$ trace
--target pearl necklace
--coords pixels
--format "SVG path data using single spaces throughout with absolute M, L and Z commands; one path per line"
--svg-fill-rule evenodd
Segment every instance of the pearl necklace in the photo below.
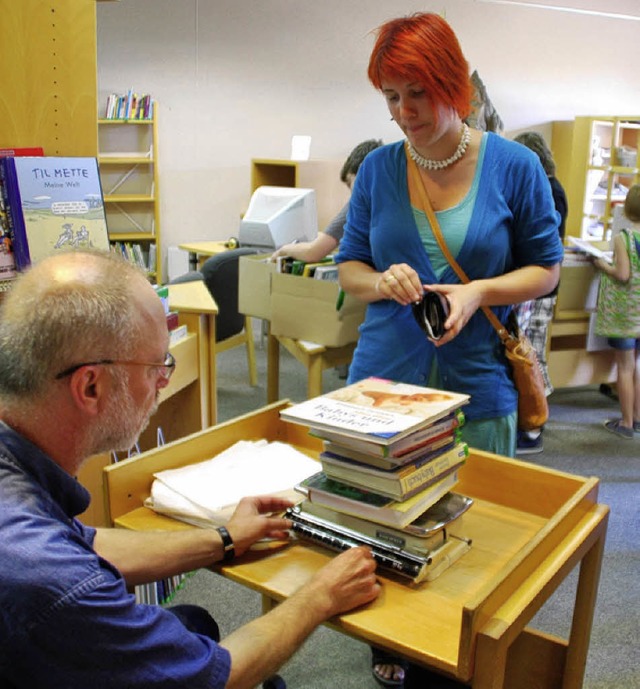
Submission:
M 467 124 L 463 122 L 461 132 L 461 139 L 455 151 L 450 157 L 443 160 L 434 160 L 425 158 L 416 151 L 411 142 L 407 140 L 409 153 L 412 159 L 422 168 L 433 171 L 445 169 L 463 157 L 466 151 L 471 138 L 470 130 Z

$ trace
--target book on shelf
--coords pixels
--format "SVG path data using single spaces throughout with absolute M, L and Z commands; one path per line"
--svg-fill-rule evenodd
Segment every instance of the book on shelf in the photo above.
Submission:
M 15 278 L 17 274 L 15 258 L 13 251 L 11 227 L 10 220 L 8 214 L 8 207 L 5 202 L 4 186 L 3 175 L 3 166 L 0 164 L 0 282 Z M 12 148 L 4 148 L 0 149 L 0 158 L 11 157 L 42 157 L 44 154 L 42 147 L 16 147 Z
M 154 102 L 149 94 L 140 95 L 129 89 L 127 93 L 120 95 L 113 93 L 107 97 L 105 112 L 105 119 L 139 120 L 152 119 Z
M 457 472 L 452 473 L 406 500 L 399 501 L 362 488 L 355 487 L 328 478 L 324 472 L 319 472 L 296 484 L 295 489 L 309 500 L 332 509 L 388 526 L 396 528 L 404 528 L 433 505 L 455 486 L 458 480 Z
M 326 431 L 338 435 L 367 441 L 372 445 L 389 445 L 435 423 L 468 402 L 468 395 L 386 380 L 379 378 L 368 378 L 284 409 L 279 413 L 284 420 L 310 427 L 313 433 L 321 435 Z
M 321 453 L 320 458 L 323 470 L 326 476 L 337 481 L 353 486 L 367 489 L 379 494 L 401 501 L 409 498 L 439 481 L 462 466 L 468 455 L 468 447 L 464 441 L 456 444 L 452 442 L 444 449 L 438 449 L 428 453 L 416 461 L 393 470 L 383 470 L 326 452 Z
M 8 209 L 16 267 L 19 271 L 39 260 L 60 250 L 90 247 L 108 251 L 109 243 L 97 159 L 90 157 L 38 157 L 29 156 L 0 158 L 4 180 L 3 192 Z

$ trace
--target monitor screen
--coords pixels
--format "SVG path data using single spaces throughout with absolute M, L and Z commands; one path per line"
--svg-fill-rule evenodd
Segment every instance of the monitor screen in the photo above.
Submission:
M 294 241 L 311 241 L 318 235 L 318 222 L 315 190 L 302 188 L 288 187 L 262 186 L 254 191 L 246 213 L 240 223 L 239 236 L 239 245 L 274 250 Z

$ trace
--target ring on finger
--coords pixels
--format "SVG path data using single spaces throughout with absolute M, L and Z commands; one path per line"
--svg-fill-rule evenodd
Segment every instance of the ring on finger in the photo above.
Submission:
M 392 282 L 397 280 L 396 276 L 392 274 L 385 276 L 385 282 L 388 283 Z

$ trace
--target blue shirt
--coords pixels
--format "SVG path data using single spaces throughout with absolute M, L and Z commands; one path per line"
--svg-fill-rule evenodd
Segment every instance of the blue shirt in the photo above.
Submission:
M 470 404 L 465 407 L 465 415 L 471 420 L 503 417 L 513 413 L 517 406 L 517 396 L 499 338 L 483 312 L 478 310 L 454 340 L 436 349 L 423 334 L 413 317 L 409 306 L 405 307 L 392 300 L 381 300 L 369 304 L 349 373 L 349 383 L 372 375 L 427 386 L 435 357 L 444 389 L 471 394 Z M 559 223 L 547 177 L 536 155 L 525 147 L 488 133 L 473 209 L 465 237 L 456 259 L 471 280 L 497 276 L 527 265 L 553 266 L 562 260 L 563 250 L 557 228 Z M 414 268 L 424 284 L 460 283 L 451 266 L 437 275 L 426 251 L 417 228 L 408 193 L 406 160 L 402 141 L 373 150 L 362 163 L 354 183 L 345 230 L 336 259 L 338 263 L 352 260 L 364 262 L 380 272 L 397 263 L 406 263 Z M 499 319 L 505 322 L 511 306 L 492 308 Z
M 230 671 L 230 654 L 210 639 L 188 631 L 173 614 L 160 607 L 136 604 L 135 597 L 127 592 L 125 581 L 117 569 L 96 554 L 92 546 L 96 530 L 82 525 L 75 517 L 86 509 L 90 499 L 87 491 L 33 444 L 0 421 L 0 665 L 0 688 L 92 689 L 219 688 L 225 687 Z

